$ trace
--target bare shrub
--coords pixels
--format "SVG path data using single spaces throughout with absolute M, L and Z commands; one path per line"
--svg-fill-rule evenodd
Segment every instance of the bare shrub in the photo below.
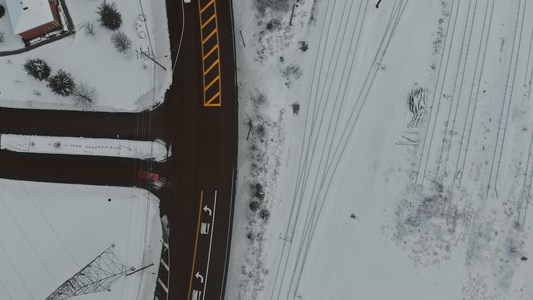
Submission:
M 83 27 L 85 34 L 89 36 L 89 35 L 94 36 L 95 36 L 94 22 L 87 22 L 85 23 L 84 23 Z
M 300 67 L 297 65 L 289 65 L 282 71 L 283 75 L 286 79 L 286 81 L 285 85 L 290 88 L 295 81 L 299 79 L 302 75 L 302 71 Z
M 262 93 L 258 92 L 254 95 L 252 95 L 251 100 L 254 105 L 256 108 L 265 103 L 266 101 L 266 96 Z

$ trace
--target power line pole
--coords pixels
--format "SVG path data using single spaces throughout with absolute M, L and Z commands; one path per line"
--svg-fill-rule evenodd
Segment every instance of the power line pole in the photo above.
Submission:
M 120 261 L 113 251 L 115 245 L 113 244 L 99 255 L 93 260 L 59 287 L 49 296 L 44 300 L 57 300 L 70 299 L 71 297 L 105 291 L 110 291 L 112 285 L 123 276 L 129 276 L 148 267 L 154 265 L 152 264 L 135 271 L 135 268 L 126 268 Z
M 166 68 L 158 62 L 149 54 L 145 52 L 141 49 L 139 49 L 139 51 L 141 54 L 141 56 L 143 56 L 151 60 L 166 71 Z

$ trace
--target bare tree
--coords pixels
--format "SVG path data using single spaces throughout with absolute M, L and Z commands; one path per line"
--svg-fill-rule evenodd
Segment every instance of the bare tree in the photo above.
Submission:
M 72 95 L 75 100 L 77 104 L 84 106 L 89 106 L 93 103 L 95 102 L 97 95 L 96 88 L 87 84 L 83 82 L 80 82 L 76 87 L 73 92 Z
M 118 52 L 124 53 L 131 48 L 132 43 L 130 39 L 127 35 L 120 31 L 117 31 L 112 34 L 111 39 L 112 42 L 115 48 Z

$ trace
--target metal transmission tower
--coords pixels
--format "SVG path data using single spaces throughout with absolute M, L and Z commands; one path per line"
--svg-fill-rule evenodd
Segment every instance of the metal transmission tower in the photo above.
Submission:
M 77 273 L 66 281 L 44 300 L 56 300 L 69 299 L 75 296 L 105 291 L 109 291 L 112 284 L 123 276 L 129 276 L 154 264 L 143 267 L 135 272 L 135 268 L 127 269 L 113 253 L 114 244 L 113 244 Z

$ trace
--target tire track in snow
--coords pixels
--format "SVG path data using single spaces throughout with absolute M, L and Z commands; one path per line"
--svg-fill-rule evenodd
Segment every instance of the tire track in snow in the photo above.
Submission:
M 307 110 L 303 136 L 304 138 L 300 152 L 300 157 L 298 167 L 296 186 L 290 211 L 290 218 L 286 230 L 280 258 L 276 270 L 276 274 L 274 277 L 274 283 L 272 292 L 270 296 L 270 300 L 274 299 L 274 295 L 275 293 L 278 300 L 279 298 L 282 287 L 283 281 L 280 281 L 280 271 L 284 265 L 283 274 L 287 265 L 288 257 L 287 253 L 289 250 L 291 245 L 287 243 L 288 236 L 292 235 L 293 217 L 296 203 L 295 199 L 301 183 L 301 177 L 302 171 L 306 164 L 303 160 L 305 156 L 303 155 L 306 142 L 305 137 L 306 137 L 310 114 L 310 110 Z M 324 16 L 324 24 L 328 21 L 331 25 L 331 22 L 336 1 L 332 2 L 329 2 Z M 323 25 L 319 41 L 316 57 L 318 58 L 324 41 L 324 34 L 326 27 Z M 314 82 L 318 64 L 317 62 L 313 71 L 312 82 Z M 333 2 L 333 9 L 331 9 L 331 14 L 328 18 L 328 12 L 330 11 L 330 7 Z
M 301 260 L 299 271 L 297 272 L 298 278 L 296 285 L 293 290 L 295 291 L 294 297 L 297 297 L 296 293 L 298 289 L 302 275 L 314 235 L 318 221 L 325 203 L 334 175 L 346 149 L 346 147 L 353 132 L 361 111 L 365 103 L 378 71 L 376 67 L 371 67 L 365 79 L 365 86 L 371 76 L 372 78 L 364 95 L 364 88 L 360 91 L 357 102 L 362 101 L 362 104 L 358 107 L 354 107 L 347 126 L 343 132 L 341 139 L 334 152 L 334 155 L 326 170 L 323 174 L 319 195 L 316 196 L 312 221 L 308 226 L 306 223 L 306 228 L 310 228 L 309 232 L 306 239 L 306 244 Z M 393 7 L 393 11 L 375 58 L 371 66 L 379 66 L 381 63 L 398 24 L 405 9 L 408 1 L 401 0 L 397 0 Z M 324 192 L 321 200 L 319 198 L 327 179 L 328 181 Z M 333 146 L 333 143 L 329 145 Z
M 299 169 L 300 171 L 298 174 L 297 186 L 298 186 L 295 191 L 295 195 L 299 193 L 299 191 L 304 191 L 309 179 L 308 175 L 311 173 L 309 171 L 313 162 L 313 155 L 309 156 L 310 149 L 311 145 L 312 144 L 316 145 L 317 141 L 315 139 L 313 144 L 310 138 L 308 141 L 304 140 L 304 144 L 302 147 L 303 150 L 305 147 L 305 143 L 307 143 L 307 151 L 303 151 L 301 152 L 306 154 L 305 164 L 304 162 L 302 168 L 302 155 L 300 158 L 300 165 Z M 387 47 L 388 45 L 392 36 L 392 34 L 387 41 L 386 39 L 387 35 L 385 35 L 382 40 L 380 47 L 380 51 L 376 54 L 376 58 L 379 57 L 380 57 L 380 61 L 382 58 L 382 54 L 383 56 L 386 51 L 387 50 L 383 48 L 384 42 L 386 42 Z M 294 231 L 296 227 L 297 222 L 292 222 L 292 224 L 295 224 L 294 226 L 290 226 L 291 222 L 289 222 L 290 223 L 286 230 L 287 235 L 285 236 L 290 238 L 286 240 L 284 244 L 288 244 L 287 243 L 287 240 L 291 239 L 294 234 Z M 371 67 L 372 66 L 367 76 L 367 80 L 365 80 L 365 84 L 363 85 L 367 85 L 368 81 L 373 69 L 373 67 L 376 61 L 376 59 L 372 63 Z M 299 211 L 298 211 L 295 216 L 292 212 L 291 214 L 291 221 L 296 217 L 297 218 L 299 217 Z M 277 273 L 276 277 L 276 281 L 279 281 L 280 278 L 279 273 L 279 267 Z M 313 218 L 314 221 L 310 222 L 311 223 L 307 222 L 309 224 L 316 224 L 316 220 L 318 220 L 317 218 Z M 319 125 L 317 132 L 320 133 L 322 129 L 320 129 L 321 126 Z M 309 111 L 306 118 L 306 124 L 307 124 L 309 116 Z M 361 90 L 359 97 L 360 99 L 363 93 L 363 90 Z M 281 283 L 280 282 L 279 287 L 281 289 L 283 288 L 283 284 Z M 393 24 L 393 28 L 395 28 L 397 24 L 397 22 Z M 288 248 L 288 252 L 290 252 L 290 250 L 291 246 L 289 244 Z M 318 61 L 315 67 L 315 72 L 318 65 Z M 280 264 L 281 266 L 283 260 L 284 259 L 280 260 Z M 287 257 L 291 254 L 290 253 L 286 253 Z M 377 71 L 374 72 L 374 78 L 377 72 Z M 303 197 L 303 194 L 300 194 L 300 198 Z M 327 128 L 331 128 L 331 122 L 330 120 L 330 126 Z M 311 133 L 310 137 L 313 137 L 313 133 Z M 309 226 L 305 226 L 304 228 L 310 228 Z M 388 28 L 392 27 L 389 23 Z M 368 89 L 367 91 L 367 95 L 365 95 L 365 99 L 368 94 Z M 317 107 L 316 101 L 314 107 Z M 294 203 L 297 201 L 293 201 L 293 206 L 294 208 Z M 315 74 L 315 73 L 314 73 L 313 78 L 314 80 Z M 308 127 L 306 125 L 306 132 Z M 301 208 L 301 204 L 299 204 L 300 209 Z M 365 22 L 361 22 L 362 25 Z M 347 97 L 343 97 L 344 100 Z M 304 178 L 302 174 L 306 176 Z M 338 123 L 335 125 L 338 126 Z M 346 130 L 343 132 L 346 133 Z M 356 25 L 357 27 L 357 23 L 356 21 Z M 322 42 L 322 38 L 320 41 Z M 309 158 L 310 156 L 310 160 L 309 162 Z M 277 283 L 274 285 L 278 285 Z M 345 84 L 348 84 L 348 80 L 347 83 Z M 317 110 L 321 111 L 320 109 Z M 403 2 L 403 0 L 402 1 L 399 2 Z M 306 136 L 303 137 L 306 138 Z M 313 152 L 310 153 L 313 154 Z M 276 290 L 276 288 L 273 289 Z M 368 7 L 368 2 L 367 5 Z M 329 5 L 328 8 L 329 10 Z M 393 32 L 392 30 L 391 33 Z M 359 36 L 358 39 L 359 41 Z M 331 149 L 330 152 L 331 154 Z M 292 207 L 291 210 L 292 211 Z M 285 245 L 284 246 L 285 249 Z
M 524 175 L 523 187 L 520 195 L 518 209 L 517 223 L 523 230 L 525 222 L 531 193 L 531 189 L 533 182 L 533 173 L 531 176 L 533 166 L 530 166 L 530 162 L 532 154 L 533 138 L 533 134 L 532 132 L 528 153 L 526 164 L 526 167 Z M 529 183 L 526 182 L 529 176 Z M 527 190 L 527 196 L 526 193 L 526 188 Z
M 460 1 L 456 4 L 454 0 L 453 0 L 451 5 L 450 14 L 450 20 L 448 20 L 448 24 L 446 30 L 441 59 L 439 65 L 437 78 L 433 92 L 433 98 L 430 110 L 422 145 L 418 167 L 416 174 L 415 185 L 419 183 L 423 185 L 432 142 L 434 130 L 436 123 L 442 95 L 442 91 L 446 77 L 450 54 L 453 44 L 453 36 L 454 36 Z M 450 25 L 452 22 L 452 16 L 455 17 L 454 23 L 450 40 L 450 44 L 446 61 L 442 82 L 441 91 L 439 95 L 435 116 L 433 117 L 435 102 L 436 97 L 437 99 L 437 92 L 440 81 L 442 66 L 447 48 Z M 425 163 L 423 165 L 424 159 L 424 152 L 426 149 L 426 144 L 428 140 L 428 134 L 431 126 L 431 122 L 434 118 L 433 128 L 429 142 Z M 453 14 L 453 10 L 456 5 L 456 12 Z M 420 177 L 422 168 L 423 170 L 421 180 Z
M 321 124 L 323 120 L 324 113 L 318 126 L 319 127 L 315 127 L 319 112 L 324 112 L 325 108 L 322 103 L 326 104 L 325 100 L 323 96 L 326 87 L 327 79 L 322 81 L 323 70 L 324 66 L 327 42 L 319 62 L 315 66 L 315 70 L 313 74 L 313 83 L 316 73 L 316 67 L 320 64 L 319 74 L 316 87 L 315 92 L 311 88 L 311 95 L 309 99 L 314 102 L 311 120 L 311 126 L 303 167 L 299 167 L 297 186 L 294 200 L 296 200 L 296 194 L 300 194 L 298 201 L 298 208 L 293 212 L 291 208 L 291 219 L 286 230 L 286 237 L 289 236 L 291 241 L 298 221 L 304 200 L 302 191 L 306 191 L 306 185 L 310 174 L 309 170 L 312 166 L 314 155 L 316 149 L 318 136 L 320 132 Z M 288 266 L 286 263 L 280 280 L 278 274 L 275 279 L 280 281 L 277 298 L 279 299 L 283 286 L 285 276 L 287 271 Z M 339 38 L 340 30 L 337 30 L 337 34 L 335 38 L 333 53 L 342 51 L 342 47 L 337 48 Z M 350 17 L 350 14 L 344 14 L 352 9 L 353 1 L 350 6 L 350 10 L 346 10 L 346 6 L 348 2 L 344 3 L 342 18 L 340 23 L 342 24 L 344 19 Z M 287 261 L 291 254 L 292 246 L 291 242 L 285 254 Z M 330 56 L 326 75 L 330 74 L 331 60 L 338 55 Z M 344 44 L 346 30 L 344 30 L 342 41 Z M 317 96 L 321 90 L 321 96 L 317 102 Z M 328 27 L 328 32 L 331 30 L 332 21 Z M 319 83 L 324 82 L 321 89 Z M 334 4 L 332 13 L 336 9 Z M 345 22 L 345 29 L 348 24 L 348 22 Z M 316 138 L 313 143 L 313 135 Z M 310 150 L 311 144 L 313 144 L 312 150 Z M 329 82 L 332 84 L 333 80 Z M 338 65 L 338 59 L 336 65 Z
M 340 91 L 344 82 L 345 92 L 348 85 L 348 80 L 346 79 L 347 63 L 345 63 L 340 81 L 339 88 L 333 90 L 334 96 L 331 90 L 335 81 L 334 78 L 337 73 L 338 64 L 341 60 L 337 58 L 333 72 L 329 73 L 329 66 L 326 74 L 331 74 L 331 79 L 326 96 L 324 95 L 325 87 L 324 87 L 320 96 L 320 101 L 328 100 L 332 98 L 335 99 L 333 108 L 331 114 L 328 119 L 327 130 L 325 134 L 326 141 L 321 145 L 320 156 L 317 175 L 324 171 L 323 161 L 326 145 L 330 145 L 330 150 L 334 142 L 335 134 L 341 118 L 341 112 L 346 100 L 345 96 L 339 97 L 336 93 Z M 350 65 L 353 65 L 355 57 L 357 52 L 364 21 L 365 14 L 359 28 L 359 32 L 357 33 L 357 25 L 359 21 L 362 3 L 361 1 L 358 8 L 358 13 L 348 49 L 354 49 Z M 300 260 L 301 255 L 304 244 L 306 233 L 309 229 L 308 225 L 311 221 L 309 211 L 310 205 L 304 221 L 303 235 L 304 237 L 298 246 L 296 261 Z M 319 110 L 322 112 L 319 125 L 318 126 L 317 135 L 319 135 L 323 128 L 323 122 L 326 110 Z M 315 176 L 310 199 L 315 199 L 315 195 L 319 176 Z M 304 187 L 301 190 L 300 197 L 303 201 L 304 194 L 307 189 L 308 176 L 306 176 Z M 311 157 L 311 163 L 313 163 L 315 151 L 319 137 L 317 136 L 313 145 L 313 149 Z M 293 270 L 289 287 L 293 287 L 294 278 L 296 273 L 297 263 Z M 346 30 L 349 22 L 345 24 L 342 42 L 344 43 L 346 34 Z M 339 52 L 335 56 L 339 56 L 340 52 L 343 48 L 342 43 Z M 368 1 L 363 11 L 366 12 L 368 5 Z M 313 120 L 318 119 L 318 114 L 314 116 Z M 332 132 L 332 126 L 335 119 L 335 125 Z M 349 51 L 346 62 L 350 55 Z M 355 40 L 355 48 L 353 45 Z M 357 34 L 357 39 L 354 38 Z M 349 72 L 352 68 L 350 66 Z
M 517 223 L 523 230 L 527 214 L 527 209 L 529 205 L 532 183 L 533 185 L 533 176 L 532 172 L 533 166 L 530 167 L 530 163 L 532 154 L 533 144 L 533 132 L 530 139 L 529 149 L 526 162 L 526 166 L 524 174 L 523 188 L 520 194 L 518 209 Z M 533 42 L 533 31 L 532 29 L 528 51 L 528 57 L 526 65 L 526 71 L 524 75 L 524 87 L 529 87 L 527 93 L 523 95 L 528 99 L 531 97 L 531 92 L 533 76 L 533 67 L 530 65 Z M 526 182 L 529 176 L 529 183 Z M 528 72 L 529 69 L 532 72 Z M 526 193 L 526 188 L 527 190 L 527 196 Z M 528 78 L 528 73 L 530 74 Z
M 325 199 L 327 194 L 333 177 L 345 150 L 358 118 L 378 71 L 375 67 L 381 62 L 405 8 L 408 2 L 401 0 L 395 2 L 392 15 L 387 26 L 386 31 L 382 38 L 374 59 L 366 76 L 366 78 L 357 98 L 356 104 L 352 110 L 350 116 L 348 123 L 343 132 L 340 139 L 339 144 L 329 143 L 330 147 L 328 157 L 330 157 L 333 145 L 337 145 L 335 152 L 329 163 L 323 166 L 328 169 L 323 173 L 321 186 L 317 192 L 313 192 L 312 200 L 308 208 L 306 220 L 304 227 L 304 235 L 297 253 L 297 260 L 289 288 L 288 292 L 288 296 L 296 297 L 299 284 L 307 256 L 321 211 L 325 203 Z M 308 181 L 308 176 L 311 172 L 304 172 L 305 176 L 303 188 L 299 191 L 305 191 Z M 329 180 L 325 192 L 323 188 L 327 178 Z M 323 158 L 320 159 L 319 166 L 323 165 Z M 302 200 L 303 193 L 300 193 L 300 204 Z M 316 147 L 317 139 L 313 144 L 313 149 Z M 310 140 L 306 154 L 309 154 Z M 292 236 L 296 227 L 296 221 L 294 224 Z M 290 233 L 291 229 L 289 225 L 287 232 Z M 314 157 L 311 154 L 311 165 Z M 334 168 L 332 162 L 336 160 Z M 346 94 L 341 98 L 346 99 Z M 299 217 L 299 209 L 296 216 Z M 354 73 L 350 73 L 350 78 Z M 321 130 L 319 125 L 319 134 Z M 350 82 L 349 78 L 346 83 Z M 296 285 L 292 284 L 296 281 Z M 314 207 L 311 212 L 311 207 Z M 307 170 L 310 168 L 303 168 Z M 296 280 L 296 274 L 298 279 Z
M 448 162 L 450 150 L 452 143 L 458 109 L 461 98 L 465 74 L 468 63 L 468 59 L 471 43 L 473 31 L 476 19 L 475 18 L 478 0 L 475 0 L 472 16 L 470 12 L 472 7 L 472 2 L 470 2 L 467 13 L 467 18 L 465 24 L 464 32 L 461 47 L 453 88 L 451 96 L 451 101 L 445 125 L 444 135 L 440 149 L 440 154 L 437 162 L 436 179 L 439 182 L 441 165 L 443 165 L 442 170 L 442 182 L 446 174 L 446 167 Z M 456 97 L 455 106 L 455 110 L 452 128 L 448 132 L 454 101 Z M 444 149 L 447 145 L 447 152 L 445 162 L 443 159 Z M 456 96 L 457 84 L 460 78 L 460 82 L 457 97 Z M 466 52 L 464 48 L 467 36 L 468 34 L 468 39 Z M 469 22 L 471 22 L 470 30 L 468 33 Z M 461 70 L 463 76 L 458 76 Z M 449 140 L 446 139 L 449 133 Z M 462 66 L 462 72 L 461 69 L 461 64 Z
M 522 19 L 517 50 L 515 56 L 515 47 L 518 30 L 518 24 L 520 16 L 522 0 L 519 0 L 518 10 L 515 25 L 515 31 L 514 33 L 508 72 L 500 116 L 498 124 L 498 128 L 493 156 L 485 198 L 487 198 L 489 193 L 494 170 L 496 165 L 496 173 L 494 177 L 494 182 L 493 186 L 497 198 L 498 197 L 497 188 L 497 183 L 501 161 L 507 126 L 509 117 L 510 107 L 512 100 L 514 87 L 514 83 L 516 75 L 519 55 L 520 51 L 521 36 L 522 34 L 525 13 L 522 13 Z M 515 62 L 513 66 L 513 59 L 515 59 Z M 513 74 L 511 79 L 511 73 Z M 499 147 L 499 153 L 497 152 Z M 500 140 L 500 135 L 501 137 L 501 143 Z M 502 122 L 504 126 L 502 127 Z
M 476 62 L 474 77 L 474 83 L 476 77 L 480 56 L 483 41 L 485 41 L 485 45 L 481 63 L 479 75 L 477 83 L 477 90 L 474 98 L 474 94 L 474 88 L 472 88 L 469 98 L 469 100 L 465 120 L 465 125 L 463 129 L 461 140 L 459 144 L 459 152 L 457 158 L 454 174 L 459 174 L 454 176 L 452 185 L 454 185 L 458 176 L 459 178 L 459 186 L 461 185 L 461 181 L 463 177 L 466 160 L 471 134 L 472 128 L 477 106 L 477 102 L 479 95 L 482 77 L 485 64 L 485 60 L 488 46 L 488 41 L 490 30 L 492 23 L 492 18 L 494 10 L 494 4 L 495 0 L 493 0 L 488 27 L 484 40 L 483 37 L 485 33 L 487 13 L 488 13 L 489 3 L 487 3 L 484 18 L 482 36 L 481 35 L 479 50 Z M 474 103 L 472 115 L 470 119 L 470 124 L 468 132 L 468 137 L 466 141 L 466 145 L 460 170 L 459 168 L 459 163 L 461 159 L 462 150 L 467 127 L 470 110 L 473 97 L 474 99 Z

